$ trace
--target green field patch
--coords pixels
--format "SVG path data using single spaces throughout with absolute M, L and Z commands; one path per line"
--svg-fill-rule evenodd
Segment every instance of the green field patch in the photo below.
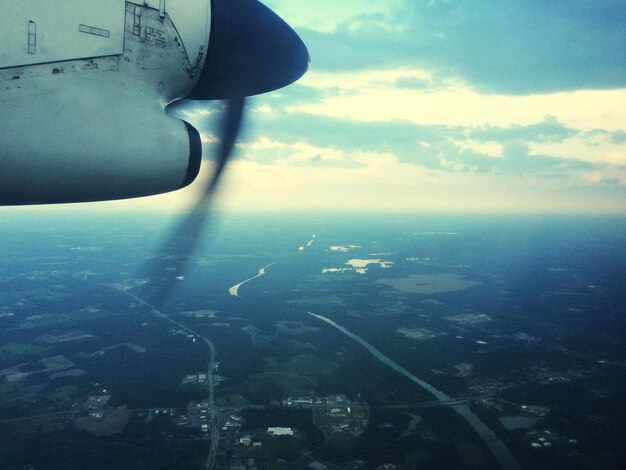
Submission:
M 79 417 L 74 420 L 74 426 L 78 429 L 97 436 L 110 436 L 122 433 L 126 427 L 130 418 L 132 411 L 106 411 L 102 419 L 93 419 L 87 416 Z
M 14 390 L 0 394 L 0 406 L 5 405 L 9 406 L 9 404 L 19 403 L 20 401 L 25 400 L 36 395 L 33 393 L 31 394 L 25 393 L 23 389 Z
M 475 443 L 469 442 L 458 442 L 456 445 L 457 450 L 465 468 L 470 469 L 480 469 L 489 467 L 490 462 L 485 454 Z
M 26 355 L 32 355 L 40 353 L 47 351 L 48 348 L 41 346 L 24 343 L 14 342 L 10 342 L 0 347 L 0 355 L 7 354 L 11 356 Z
M 345 304 L 345 299 L 340 296 L 324 296 L 309 298 L 289 300 L 285 302 L 288 304 L 291 304 L 303 306 L 317 305 L 318 306 L 337 306 Z
M 320 331 L 320 329 L 316 327 L 310 327 L 299 321 L 296 322 L 292 321 L 276 321 L 276 335 L 300 335 L 312 333 Z
M 73 385 L 68 385 L 66 386 L 58 387 L 51 390 L 47 397 L 49 399 L 56 402 L 63 402 L 72 400 L 74 396 L 81 393 L 81 390 L 77 387 Z
M 41 428 L 45 426 L 52 424 L 55 420 L 57 415 L 53 414 L 46 414 L 42 415 L 39 415 L 28 418 L 27 422 L 33 426 L 37 428 Z
M 338 453 L 344 453 L 351 450 L 356 448 L 358 445 L 358 438 L 351 434 L 341 432 L 343 433 L 337 433 L 333 435 L 328 439 L 327 444 L 329 448 Z
M 412 451 L 404 454 L 404 463 L 411 466 L 425 464 L 434 462 L 438 461 L 436 457 L 432 452 L 427 449 L 420 449 L 418 450 Z
M 141 354 L 145 353 L 148 350 L 144 347 L 133 343 L 118 343 L 120 344 L 111 345 L 103 348 L 93 353 L 92 355 L 101 355 L 105 353 L 110 350 L 117 348 L 125 348 L 136 353 Z
M 55 356 L 47 357 L 40 360 L 39 363 L 43 365 L 46 371 L 56 371 L 60 370 L 67 369 L 74 367 L 74 363 L 62 355 L 57 355 Z
M 260 349 L 282 350 L 299 351 L 303 351 L 308 350 L 312 351 L 318 349 L 310 343 L 296 340 L 292 338 L 280 338 L 275 336 L 259 335 L 251 336 L 251 343 L 253 348 Z
M 30 300 L 43 300 L 47 302 L 59 302 L 72 297 L 72 295 L 67 293 L 61 293 L 56 290 L 45 288 L 36 288 L 30 290 L 26 292 L 24 296 Z
M 286 468 L 288 463 L 299 459 L 304 452 L 308 451 L 303 442 L 294 438 L 284 436 L 274 437 L 267 435 L 263 435 L 258 439 L 262 444 L 262 454 L 268 461 L 269 469 L 279 469 Z
M 316 351 L 317 349 L 313 344 L 306 342 L 299 341 L 291 338 L 274 338 L 273 343 L 277 345 L 281 349 L 293 351 Z
M 215 397 L 215 401 L 217 406 L 221 406 L 246 407 L 252 403 L 240 394 L 229 394 L 227 395 L 219 396 Z
M 273 338 L 269 336 L 263 335 L 255 335 L 251 337 L 251 343 L 253 348 L 260 349 L 280 349 L 277 345 L 272 342 Z
M 6 377 L 7 382 L 12 383 L 16 383 L 24 380 L 28 377 L 34 374 L 39 374 L 47 372 L 54 372 L 75 367 L 74 363 L 61 354 L 56 356 L 46 357 L 36 362 L 20 364 L 10 368 L 0 370 L 0 377 Z
M 80 310 L 71 311 L 66 314 L 68 318 L 74 321 L 92 321 L 112 316 L 112 313 L 105 310 L 101 310 L 94 307 L 87 307 Z
M 48 376 L 47 380 L 53 380 L 61 378 L 70 377 L 77 377 L 85 375 L 87 375 L 87 373 L 84 369 L 72 368 L 74 369 L 70 369 L 52 374 L 52 375 Z
M 8 305 L 13 304 L 21 300 L 24 296 L 22 292 L 0 292 L 0 304 L 3 305 Z
M 267 358 L 263 358 L 266 362 L 266 372 L 294 374 L 295 375 L 314 375 L 327 374 L 331 373 L 339 367 L 336 362 L 327 360 L 315 355 L 307 354 L 304 354 L 291 357 L 286 362 L 279 362 L 275 357 Z
M 261 334 L 263 330 L 253 325 L 247 325 L 243 327 L 240 329 L 251 336 L 255 336 Z
M 76 332 L 71 332 L 62 334 L 54 335 L 45 335 L 37 337 L 35 341 L 41 342 L 45 344 L 55 344 L 94 339 L 96 337 L 93 335 L 88 333 Z
M 451 273 L 443 273 L 441 274 L 416 274 L 403 278 L 389 278 L 376 281 L 376 284 L 388 286 L 397 291 L 407 293 L 429 295 L 441 293 L 456 292 L 471 288 L 483 284 L 479 281 L 473 281 L 465 279 L 465 276 Z
M 33 315 L 26 318 L 18 324 L 19 328 L 24 329 L 29 329 L 47 327 L 51 327 L 65 324 L 71 321 L 66 315 L 60 315 L 44 314 L 42 315 Z
M 312 378 L 283 373 L 264 373 L 251 375 L 248 381 L 248 391 L 252 398 L 252 402 L 260 402 L 272 400 L 281 400 L 290 396 L 313 396 L 313 391 L 317 388 L 317 384 Z
M 355 416 L 355 414 L 351 414 L 348 418 L 344 415 L 340 416 L 335 416 L 328 414 L 315 414 L 314 421 L 317 426 L 321 428 L 326 428 L 330 429 L 334 426 L 345 424 L 352 428 L 357 427 L 362 427 L 367 421 L 367 416 Z

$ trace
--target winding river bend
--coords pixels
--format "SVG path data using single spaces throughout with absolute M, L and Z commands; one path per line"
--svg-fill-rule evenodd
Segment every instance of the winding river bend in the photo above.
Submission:
M 258 274 L 235 285 L 229 288 L 229 292 L 231 296 L 239 297 L 238 291 L 241 286 L 246 283 L 264 275 L 265 275 L 265 270 L 270 267 L 276 263 L 271 263 L 266 266 L 262 268 L 259 269 Z
M 494 457 L 503 469 L 508 470 L 522 470 L 521 466 L 505 445 L 489 427 L 465 404 L 451 404 L 450 406 L 472 427 L 481 438 L 489 449 Z M 415 383 L 433 395 L 439 401 L 443 403 L 448 403 L 454 400 L 451 397 L 416 376 L 398 364 L 362 338 L 343 327 L 327 317 L 309 312 L 306 313 L 317 318 L 329 324 L 358 343 L 366 349 L 375 357 L 386 365 Z

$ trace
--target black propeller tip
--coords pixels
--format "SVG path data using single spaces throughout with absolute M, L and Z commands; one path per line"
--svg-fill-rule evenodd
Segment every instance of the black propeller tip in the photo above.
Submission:
M 295 82 L 308 70 L 310 60 L 307 48 L 292 28 L 267 7 L 257 0 L 211 0 L 211 32 L 207 54 L 203 70 L 198 82 L 189 98 L 196 99 L 228 99 L 259 94 L 275 90 Z

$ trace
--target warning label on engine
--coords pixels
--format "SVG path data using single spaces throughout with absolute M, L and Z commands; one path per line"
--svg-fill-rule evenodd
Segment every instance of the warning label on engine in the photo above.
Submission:
M 163 48 L 167 47 L 167 40 L 166 35 L 162 32 L 153 28 L 148 27 L 144 29 L 144 39 L 146 43 L 159 47 Z

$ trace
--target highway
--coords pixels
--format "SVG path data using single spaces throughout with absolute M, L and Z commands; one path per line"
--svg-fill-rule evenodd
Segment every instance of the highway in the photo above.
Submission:
M 208 364 L 207 375 L 209 390 L 209 401 L 208 399 L 211 426 L 210 433 L 211 445 L 205 468 L 211 470 L 215 468 L 215 463 L 219 441 L 219 412 L 214 403 L 214 390 L 215 386 L 214 377 L 216 350 L 214 344 L 206 337 L 193 330 L 187 326 L 173 319 L 169 316 L 159 310 L 153 305 L 122 288 L 116 289 L 124 293 L 149 309 L 155 315 L 177 326 L 182 330 L 187 332 L 204 341 L 210 351 Z

